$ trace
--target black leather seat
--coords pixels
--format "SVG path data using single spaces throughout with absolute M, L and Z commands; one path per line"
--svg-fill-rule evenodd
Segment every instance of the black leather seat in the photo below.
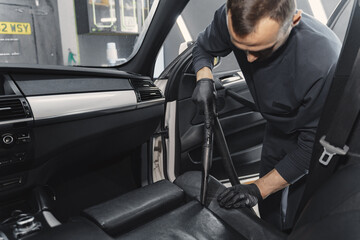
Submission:
M 131 240 L 136 239 L 151 239 L 155 240 L 162 239 L 228 239 L 234 239 L 241 240 L 246 238 L 233 229 L 214 215 L 211 211 L 206 208 L 204 208 L 196 201 L 192 201 L 175 210 L 142 226 L 137 229 L 115 239 L 127 239 Z
M 274 239 L 302 240 L 337 239 L 360 239 L 360 161 L 345 167 L 336 173 L 313 197 L 309 202 L 302 213 L 292 233 L 288 236 L 275 230 L 256 216 L 250 209 L 232 210 L 227 210 L 219 207 L 214 196 L 225 188 L 212 177 L 209 186 L 209 198 L 204 208 L 197 200 L 199 190 L 197 181 L 201 173 L 195 172 L 186 173 L 178 178 L 175 183 L 179 186 L 183 187 L 183 191 L 174 184 L 166 181 L 136 190 L 129 195 L 145 196 L 151 189 L 165 197 L 162 193 L 157 191 L 169 190 L 171 197 L 166 200 L 157 199 L 157 204 L 151 206 L 147 200 L 141 205 L 143 209 L 137 208 L 138 202 L 129 202 L 124 198 L 113 199 L 118 205 L 114 207 L 109 205 L 112 201 L 93 207 L 85 212 L 96 209 L 100 213 L 103 209 L 104 213 L 99 215 L 99 219 L 95 219 L 95 215 L 87 215 L 92 221 L 79 217 L 55 228 L 43 231 L 25 239 L 71 239 L 81 240 L 142 239 L 259 239 L 263 240 Z M 137 209 L 137 214 L 131 214 L 124 218 L 116 218 L 130 209 Z M 146 212 L 147 217 L 151 215 L 154 219 L 141 218 L 142 212 Z M 159 208 L 166 209 L 165 214 L 163 210 L 158 213 Z M 128 231 L 124 234 L 124 225 Z M 125 206 L 121 205 L 122 199 Z
M 85 210 L 83 214 L 93 221 L 111 236 L 117 239 L 235 239 L 283 239 L 287 236 L 272 228 L 258 217 L 251 209 L 239 209 L 227 210 L 219 207 L 216 198 L 219 192 L 223 191 L 225 187 L 214 178 L 210 178 L 207 201 L 205 207 L 200 204 L 199 200 L 201 177 L 201 172 L 188 172 L 176 178 L 175 185 L 165 180 L 134 191 L 112 200 Z M 132 231 L 124 234 L 123 233 L 132 229 Z M 147 221 L 152 218 L 152 221 Z
M 74 218 L 66 223 L 53 228 L 46 228 L 37 233 L 32 234 L 28 236 L 21 238 L 23 240 L 114 240 L 104 232 L 97 226 L 89 220 L 82 218 Z
M 292 233 L 288 236 L 274 229 L 255 215 L 251 209 L 235 209 L 229 210 L 221 208 L 217 203 L 215 196 L 225 187 L 214 178 L 210 178 L 209 189 L 209 195 L 205 206 L 201 206 L 198 200 L 200 189 L 200 172 L 188 172 L 178 178 L 174 184 L 167 181 L 163 181 L 134 191 L 115 199 L 88 209 L 84 211 L 86 218 L 79 217 L 55 228 L 44 230 L 34 235 L 24 238 L 28 240 L 49 239 L 89 240 L 134 239 L 259 239 L 263 240 L 280 239 L 296 240 L 343 239 L 360 239 L 360 157 L 353 157 L 357 161 L 342 168 L 312 197 L 303 211 Z
M 274 229 L 255 215 L 251 209 L 235 209 L 229 210 L 219 207 L 216 200 L 217 194 L 223 190 L 224 186 L 215 179 L 210 177 L 209 194 L 205 208 L 198 201 L 200 190 L 200 172 L 188 172 L 176 179 L 175 184 L 167 183 L 159 186 L 160 192 L 171 185 L 176 185 L 184 191 L 187 202 L 177 208 L 162 215 L 160 214 L 151 221 L 143 224 L 135 224 L 139 227 L 127 233 L 118 235 L 111 235 L 116 239 L 265 239 L 287 239 L 291 240 L 300 239 L 314 240 L 323 239 L 360 239 L 360 189 L 360 161 L 345 167 L 335 174 L 313 197 L 304 210 L 292 233 L 288 236 Z M 109 206 L 112 211 L 118 210 Z M 104 212 L 109 212 L 109 209 L 104 209 Z M 135 191 L 142 192 L 143 188 Z M 124 204 L 131 204 L 126 202 L 124 198 Z
M 360 239 L 360 157 L 353 157 L 354 163 L 349 164 L 337 172 L 335 174 L 329 181 L 320 188 L 310 200 L 304 209 L 292 232 L 288 238 L 289 240 L 302 239 L 308 240 L 327 239 Z
M 175 184 L 184 191 L 187 203 L 163 215 L 143 224 L 138 225 L 138 227 L 127 233 L 118 235 L 111 235 L 116 239 L 265 239 L 313 240 L 324 239 L 360 239 L 360 186 L 360 162 L 356 162 L 345 167 L 339 171 L 315 194 L 302 213 L 292 233 L 288 236 L 274 229 L 255 215 L 251 209 L 235 209 L 229 210 L 221 208 L 217 203 L 216 197 L 225 187 L 214 178 L 210 178 L 208 199 L 204 208 L 199 202 L 200 182 L 201 172 L 188 172 L 176 179 Z M 142 191 L 142 188 L 135 191 Z
M 128 193 L 111 200 L 89 208 L 83 211 L 84 215 L 94 222 L 106 232 L 112 236 L 116 236 L 135 228 L 174 209 L 179 207 L 185 203 L 185 195 L 182 189 L 166 180 L 158 182 Z

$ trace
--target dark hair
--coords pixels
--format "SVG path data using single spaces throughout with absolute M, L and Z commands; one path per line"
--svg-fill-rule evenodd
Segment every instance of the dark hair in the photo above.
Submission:
M 284 26 L 291 22 L 292 17 L 295 12 L 296 6 L 295 0 L 227 0 L 227 10 L 231 12 L 232 27 L 233 27 L 235 33 L 240 36 L 245 36 L 253 32 L 257 24 L 262 18 L 267 17 L 276 21 L 281 25 Z

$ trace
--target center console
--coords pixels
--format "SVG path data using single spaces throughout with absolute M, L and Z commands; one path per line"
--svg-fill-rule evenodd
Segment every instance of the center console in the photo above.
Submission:
M 14 212 L 12 216 L 4 221 L 0 226 L 0 240 L 65 240 L 63 239 L 90 240 L 98 239 L 105 240 L 115 240 L 90 221 L 81 217 L 76 217 L 63 224 L 58 223 L 53 225 L 51 218 L 53 215 L 48 211 L 43 211 L 33 215 L 20 212 Z M 50 219 L 48 214 L 50 214 Z
M 27 195 L 27 203 L 26 207 L 19 205 L 15 208 L 20 210 L 14 210 L 4 219 L 0 220 L 0 240 L 10 240 L 25 239 L 28 237 L 37 235 L 44 231 L 51 229 L 54 227 L 61 225 L 61 224 L 54 216 L 51 212 L 53 204 L 53 196 L 47 192 L 45 187 L 38 187 L 32 190 L 31 194 Z
M 27 213 L 23 213 L 20 211 L 14 211 L 11 217 L 3 221 L 0 228 L 0 240 L 2 239 L 5 240 L 20 239 L 33 233 L 40 231 L 44 225 L 44 221 L 43 217 L 40 217 L 40 214 L 34 215 Z

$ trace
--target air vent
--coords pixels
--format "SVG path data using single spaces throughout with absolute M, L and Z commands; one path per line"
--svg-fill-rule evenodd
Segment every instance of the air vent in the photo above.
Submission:
M 22 104 L 20 99 L 7 99 L 5 100 L 0 100 L 0 121 L 8 120 L 12 120 L 17 119 L 26 118 L 26 116 L 23 105 Z
M 152 100 L 156 99 L 163 98 L 161 91 L 156 87 L 152 81 L 148 80 L 134 80 L 132 79 L 131 81 L 138 98 L 138 102 L 140 102 Z
M 141 80 L 132 80 L 133 87 L 137 89 L 141 88 L 145 88 L 156 87 L 151 81 Z
M 139 92 L 141 101 L 146 101 L 155 99 L 162 98 L 162 94 L 161 94 L 160 90 L 140 90 Z

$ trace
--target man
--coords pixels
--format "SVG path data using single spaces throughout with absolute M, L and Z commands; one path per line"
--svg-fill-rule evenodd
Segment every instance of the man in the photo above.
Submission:
M 193 51 L 194 67 L 198 82 L 193 94 L 193 100 L 201 107 L 212 105 L 214 89 L 212 70 L 214 56 L 225 56 L 233 51 L 245 78 L 258 110 L 267 121 L 261 160 L 260 178 L 253 184 L 247 185 L 239 185 L 229 188 L 218 197 L 219 204 L 225 208 L 252 207 L 258 203 L 261 217 L 284 231 L 291 229 L 294 223 L 296 211 L 304 189 L 305 176 L 308 172 L 317 126 L 321 112 L 333 75 L 341 46 L 340 42 L 332 31 L 313 18 L 296 9 L 295 0 L 228 0 L 227 4 L 218 9 L 215 14 L 212 22 L 199 36 Z

